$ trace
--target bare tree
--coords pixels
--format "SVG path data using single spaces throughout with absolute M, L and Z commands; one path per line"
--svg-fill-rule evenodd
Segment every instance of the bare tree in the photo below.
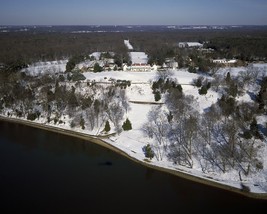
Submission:
M 96 120 L 95 115 L 94 108 L 92 107 L 88 108 L 87 108 L 85 112 L 87 121 L 89 122 L 89 126 L 88 126 L 90 130 L 93 130 L 95 127 Z
M 242 82 L 244 86 L 247 86 L 255 83 L 257 79 L 260 75 L 261 72 L 257 67 L 249 66 L 244 70 L 246 71 L 243 71 L 239 72 L 239 76 L 240 82 Z
M 217 75 L 219 74 L 215 75 L 214 74 L 214 78 L 211 85 L 212 85 L 212 89 L 217 92 L 218 92 L 220 88 L 224 83 L 224 77 L 221 75 Z
M 120 90 L 119 92 L 119 96 L 122 107 L 125 109 L 126 113 L 127 114 L 130 109 L 129 100 L 126 94 L 125 90 Z
M 171 70 L 158 70 L 157 73 L 157 79 L 162 79 L 164 82 L 168 79 L 172 79 L 173 73 Z
M 120 132 L 121 131 L 121 127 L 120 123 L 123 118 L 124 114 L 124 112 L 119 103 L 117 102 L 112 102 L 114 103 L 109 103 L 109 107 L 107 111 L 107 113 L 109 120 L 113 122 L 114 125 L 117 132 Z
M 207 111 L 203 113 L 201 119 L 201 123 L 199 126 L 199 136 L 201 139 L 201 141 L 205 142 L 210 145 L 212 141 L 212 133 L 214 124 L 216 124 L 218 120 L 220 120 L 221 117 L 220 112 L 217 105 L 212 105 Z
M 167 147 L 167 137 L 170 125 L 169 125 L 166 114 L 161 108 L 160 106 L 153 106 L 151 110 L 148 115 L 148 122 L 144 124 L 143 129 L 143 130 L 149 137 L 154 139 L 154 144 L 153 142 L 152 148 L 154 149 L 155 155 L 157 160 L 162 160 L 164 152 L 166 151 Z
M 235 115 L 234 113 L 234 119 L 238 122 L 238 126 L 242 129 L 246 129 L 252 120 L 255 116 L 258 110 L 258 107 L 256 103 L 254 102 L 241 102 L 237 107 L 237 111 Z
M 172 129 L 169 135 L 169 138 L 171 142 L 171 147 L 170 145 L 169 150 L 168 157 L 177 164 L 186 166 L 192 168 L 193 166 L 193 150 L 194 146 L 193 145 L 197 136 L 198 125 L 198 121 L 197 117 L 195 117 L 191 115 L 191 116 L 187 117 L 183 116 L 178 119 L 174 124 Z
M 260 162 L 259 153 L 260 147 L 257 142 L 254 136 L 252 139 L 245 139 L 239 140 L 237 144 L 238 148 L 238 154 L 236 159 L 238 164 L 238 166 L 243 173 L 247 176 L 248 175 L 252 172 L 255 172 L 263 169 L 263 165 L 261 161 Z

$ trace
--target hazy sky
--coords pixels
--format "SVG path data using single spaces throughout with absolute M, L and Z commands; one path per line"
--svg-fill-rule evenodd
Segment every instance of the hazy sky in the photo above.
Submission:
M 0 0 L 0 25 L 148 25 L 146 24 L 157 25 L 165 24 L 172 25 L 267 25 L 267 0 Z

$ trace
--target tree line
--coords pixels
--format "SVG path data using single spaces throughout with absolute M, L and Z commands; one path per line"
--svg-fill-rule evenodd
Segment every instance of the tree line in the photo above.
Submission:
M 80 33 L 50 33 L 46 32 L 32 33 L 22 32 L 0 33 L 0 45 L 1 49 L 0 56 L 1 69 L 5 66 L 11 69 L 15 69 L 37 61 L 47 61 L 64 59 L 72 57 L 77 60 L 78 56 L 87 56 L 93 52 L 112 52 L 116 53 L 116 63 L 120 67 L 122 62 L 131 63 L 127 53 L 127 49 L 122 40 L 129 39 L 134 48 L 134 51 L 145 51 L 148 55 L 150 65 L 155 63 L 161 66 L 167 57 L 174 57 L 181 67 L 189 67 L 190 65 L 188 58 L 192 59 L 197 67 L 201 66 L 205 68 L 206 64 L 205 59 L 221 57 L 231 58 L 235 57 L 241 60 L 245 60 L 249 61 L 256 60 L 266 60 L 267 46 L 266 47 L 267 35 L 267 30 L 246 30 L 238 29 L 236 30 L 182 30 L 171 32 L 123 32 L 119 33 L 115 32 L 91 33 L 84 34 Z M 194 50 L 186 50 L 177 48 L 178 42 L 186 42 L 189 41 L 205 43 L 205 47 L 216 50 L 211 54 L 205 55 Z
M 22 72 L 0 72 L 0 112 L 9 116 L 14 116 L 20 118 L 26 118 L 30 120 L 42 119 L 45 123 L 58 125 L 63 123 L 72 128 L 78 128 L 85 129 L 90 131 L 95 130 L 99 134 L 104 130 L 107 123 L 113 127 L 113 131 L 118 132 L 131 129 L 131 122 L 127 119 L 126 115 L 129 108 L 128 100 L 125 92 L 125 88 L 118 85 L 100 85 L 90 81 L 78 81 L 72 79 L 68 80 L 68 74 L 53 75 L 49 74 L 45 74 L 38 77 L 28 76 Z

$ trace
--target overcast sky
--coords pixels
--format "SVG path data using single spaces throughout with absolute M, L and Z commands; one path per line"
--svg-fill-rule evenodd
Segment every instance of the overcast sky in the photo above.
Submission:
M 0 25 L 166 25 L 256 25 L 267 25 L 267 0 L 0 0 Z

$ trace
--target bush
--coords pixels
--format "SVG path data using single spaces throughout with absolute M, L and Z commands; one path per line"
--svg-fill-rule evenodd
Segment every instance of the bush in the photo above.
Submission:
M 199 78 L 198 76 L 198 78 L 193 80 L 193 85 L 194 85 L 199 88 L 201 87 L 204 79 L 201 75 Z
M 86 79 L 86 77 L 82 74 L 78 72 L 73 72 L 72 77 L 71 75 L 71 80 L 74 81 L 81 81 Z
M 16 116 L 18 117 L 22 117 L 22 113 L 23 115 L 22 111 L 16 109 Z
M 196 73 L 196 68 L 192 66 L 191 65 L 188 69 L 188 72 L 191 73 Z
M 250 192 L 250 188 L 242 183 L 241 184 L 241 191 L 246 192 Z
M 125 122 L 123 123 L 122 127 L 124 131 L 127 131 L 132 129 L 132 126 L 130 120 L 127 118 Z
M 145 155 L 145 157 L 150 159 L 150 160 L 154 157 L 154 153 L 150 145 L 151 144 L 148 144 L 142 148 L 143 151 Z
M 243 136 L 245 139 L 251 139 L 252 137 L 251 132 L 249 130 L 245 130 L 247 131 L 244 131 Z
M 257 160 L 256 161 L 256 169 L 259 170 L 263 170 L 264 166 L 263 168 L 263 163 L 261 161 Z
M 97 63 L 95 63 L 94 68 L 94 72 L 99 72 L 103 71 L 103 68 Z
M 56 117 L 54 119 L 54 124 L 58 124 L 57 123 L 59 119 Z
M 154 97 L 155 101 L 159 101 L 161 99 L 161 95 L 159 91 L 157 91 L 156 93 L 155 91 Z
M 72 120 L 70 124 L 70 127 L 73 128 L 76 126 L 75 122 Z
M 199 94 L 202 95 L 206 95 L 207 93 L 207 87 L 206 86 L 202 86 L 199 90 Z
M 27 120 L 31 120 L 32 121 L 36 119 L 37 118 L 37 114 L 35 113 L 28 113 L 27 118 Z

